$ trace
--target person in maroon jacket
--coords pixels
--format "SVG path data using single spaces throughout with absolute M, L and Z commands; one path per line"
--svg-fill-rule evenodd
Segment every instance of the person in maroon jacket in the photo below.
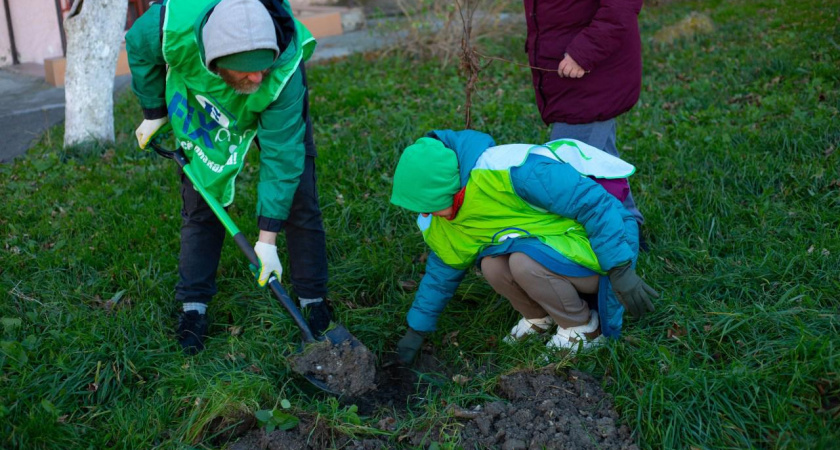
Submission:
M 543 121 L 551 127 L 550 140 L 570 138 L 579 140 L 618 157 L 615 117 L 631 109 L 637 101 L 640 93 L 642 68 L 638 15 L 642 6 L 642 0 L 524 0 L 527 23 L 526 51 L 529 57 L 537 104 Z M 633 214 L 640 226 L 644 223 L 644 218 L 636 206 L 631 192 L 622 204 Z

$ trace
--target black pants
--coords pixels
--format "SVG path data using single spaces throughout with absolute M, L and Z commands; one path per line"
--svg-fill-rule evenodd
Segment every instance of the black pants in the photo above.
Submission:
M 304 99 L 304 115 L 306 119 L 305 145 L 306 149 L 306 159 L 298 188 L 294 195 L 289 217 L 283 224 L 286 240 L 288 262 L 283 274 L 288 274 L 297 296 L 303 298 L 317 298 L 326 296 L 328 279 L 325 235 L 316 184 L 315 150 L 311 121 L 308 115 L 308 98 Z M 217 292 L 215 280 L 226 230 L 186 176 L 181 172 L 181 194 L 183 199 L 179 275 L 180 279 L 176 287 L 176 301 L 208 303 Z M 243 256 L 243 264 L 247 263 Z
M 288 274 L 297 295 L 304 298 L 326 297 L 327 269 L 325 236 L 316 187 L 315 160 L 314 156 L 306 156 L 305 166 L 298 189 L 295 194 L 288 219 L 284 224 L 288 262 L 283 274 Z M 181 191 L 183 200 L 179 273 L 180 279 L 176 287 L 176 301 L 208 303 L 217 291 L 215 280 L 226 230 L 183 173 Z M 242 262 L 246 263 L 243 255 Z

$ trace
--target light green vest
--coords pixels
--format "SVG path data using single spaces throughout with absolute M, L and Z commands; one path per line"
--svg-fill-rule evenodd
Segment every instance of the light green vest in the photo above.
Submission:
M 423 232 L 425 241 L 443 262 L 456 269 L 464 269 L 472 265 L 479 254 L 490 246 L 499 244 L 510 238 L 534 237 L 572 261 L 600 273 L 604 273 L 591 246 L 583 226 L 576 221 L 531 206 L 515 193 L 510 176 L 510 168 L 523 164 L 529 153 L 538 147 L 524 146 L 517 151 L 499 146 L 496 161 L 487 161 L 488 151 L 479 161 L 471 173 L 465 189 L 464 202 L 454 220 L 434 216 L 429 226 Z
M 256 92 L 249 95 L 237 94 L 217 75 L 208 70 L 203 61 L 203 50 L 200 43 L 202 26 L 208 12 L 220 0 L 169 0 L 166 4 L 167 11 L 163 28 L 163 55 L 169 67 L 166 83 L 166 97 L 170 122 L 177 141 L 190 161 L 198 182 L 224 206 L 230 205 L 234 197 L 234 181 L 241 169 L 247 152 L 256 133 L 259 116 L 279 95 L 302 61 L 308 60 L 314 50 L 315 40 L 305 26 L 297 21 L 295 37 Z

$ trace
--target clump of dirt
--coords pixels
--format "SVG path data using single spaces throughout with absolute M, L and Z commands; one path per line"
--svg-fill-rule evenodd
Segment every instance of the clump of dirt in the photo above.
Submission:
M 375 389 L 376 357 L 363 345 L 359 344 L 354 347 L 349 340 L 334 346 L 330 341 L 326 340 L 318 343 L 307 345 L 303 352 L 290 358 L 292 370 L 306 377 L 311 377 L 326 384 L 331 391 L 341 395 L 354 397 Z
M 461 444 L 465 449 L 484 448 L 519 449 L 637 449 L 628 427 L 618 423 L 618 413 L 613 409 L 611 396 L 603 391 L 598 382 L 591 375 L 573 370 L 564 375 L 558 375 L 550 368 L 534 371 L 523 371 L 500 377 L 498 389 L 501 396 L 510 402 L 498 401 L 485 404 L 460 416 L 472 418 L 460 432 Z

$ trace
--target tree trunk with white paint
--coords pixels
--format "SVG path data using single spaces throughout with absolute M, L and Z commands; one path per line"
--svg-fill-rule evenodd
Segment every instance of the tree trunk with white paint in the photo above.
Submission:
M 124 0 L 74 0 L 65 24 L 67 43 L 67 60 L 65 78 L 65 124 L 64 147 L 90 142 L 114 142 L 113 99 L 114 80 L 118 56 L 124 34 L 128 1 Z

